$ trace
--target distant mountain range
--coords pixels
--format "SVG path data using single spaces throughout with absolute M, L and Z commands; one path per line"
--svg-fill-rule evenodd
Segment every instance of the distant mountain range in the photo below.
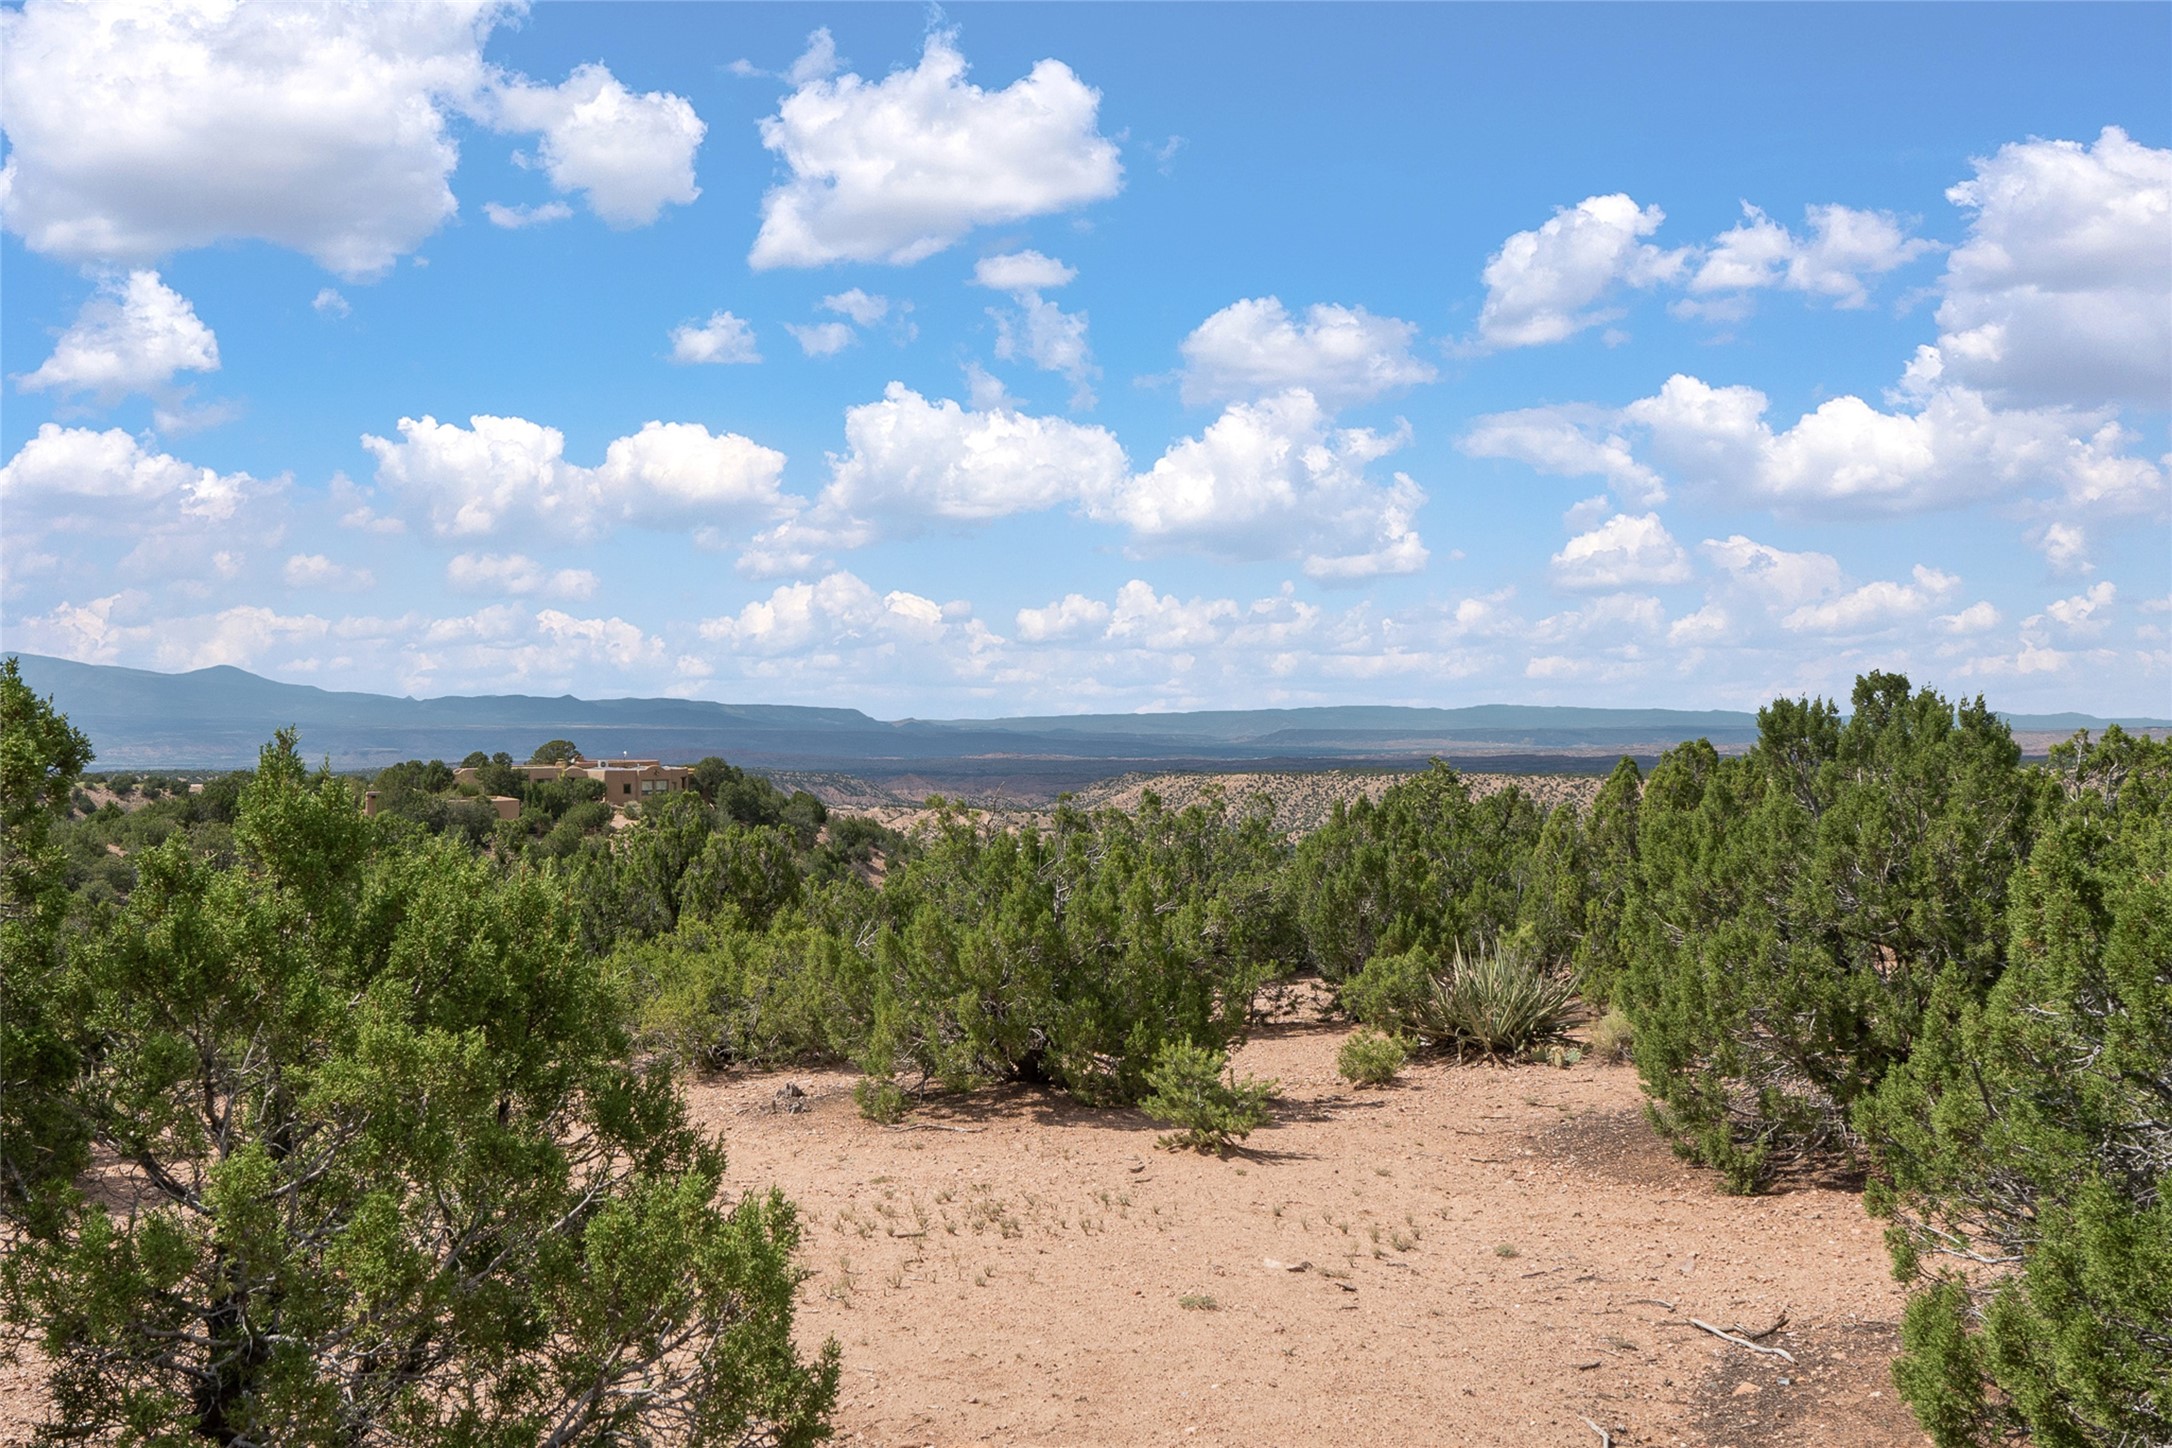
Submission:
M 16 653 L 25 680 L 91 738 L 99 770 L 247 766 L 277 728 L 296 726 L 305 755 L 343 769 L 374 768 L 406 758 L 458 759 L 476 749 L 524 757 L 547 738 L 570 738 L 592 757 L 616 755 L 687 761 L 712 754 L 762 769 L 841 771 L 881 780 L 1082 782 L 1136 769 L 1408 766 L 1436 754 L 1493 769 L 1602 769 L 1624 753 L 1645 759 L 1686 738 L 1705 737 L 1723 749 L 1746 747 L 1755 737 L 1755 716 L 1744 712 L 1483 705 L 1460 708 L 1413 708 L 1369 705 L 1156 714 L 1090 714 L 975 720 L 877 720 L 857 710 L 657 698 L 591 700 L 513 695 L 404 698 L 280 683 L 225 665 L 175 675 Z M 2079 714 L 2007 716 L 2017 733 L 2044 742 L 2111 721 Z M 2172 719 L 2117 720 L 2128 728 L 2172 729 Z

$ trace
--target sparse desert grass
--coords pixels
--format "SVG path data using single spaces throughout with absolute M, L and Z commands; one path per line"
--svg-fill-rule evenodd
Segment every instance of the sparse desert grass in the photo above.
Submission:
M 1617 1007 L 1611 1007 L 1590 1028 L 1588 1042 L 1591 1053 L 1600 1061 L 1612 1064 L 1628 1061 L 1633 1041 L 1633 1028 L 1627 1015 Z
M 1338 1053 L 1337 1066 L 1339 1074 L 1355 1086 L 1382 1086 L 1393 1080 L 1409 1056 L 1409 1043 L 1402 1038 L 1367 1027 L 1354 1032 L 1345 1040 Z

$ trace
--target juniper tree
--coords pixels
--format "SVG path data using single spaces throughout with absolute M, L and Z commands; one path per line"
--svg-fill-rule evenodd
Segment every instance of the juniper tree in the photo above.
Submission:
M 1898 1274 L 1918 1288 L 1904 1316 L 1900 1387 L 1942 1448 L 2004 1441 L 2016 1431 L 2049 1448 L 2172 1441 L 2172 946 L 2172 748 L 2114 731 L 2094 747 L 2067 748 L 2053 764 L 2069 795 L 2012 885 L 2006 973 L 1979 1003 L 1958 976 L 1944 982 L 1912 1057 L 1858 1113 L 1881 1163 L 1869 1200 L 1894 1221 L 1888 1235 Z
M 86 1160 L 87 1138 L 62 1104 L 60 1091 L 78 1065 L 78 1041 L 65 1019 L 55 986 L 62 962 L 61 947 L 68 906 L 66 854 L 51 838 L 51 825 L 68 812 L 72 791 L 92 755 L 87 739 L 23 682 L 16 658 L 0 659 L 0 1210 L 25 1215 L 45 1209 Z
M 1846 1116 L 1910 1050 L 1926 1004 L 1942 981 L 1965 997 L 1980 997 L 2002 968 L 2005 884 L 2028 850 L 2044 790 L 2021 766 L 2009 729 L 1979 699 L 1956 706 L 1896 675 L 1872 673 L 1857 680 L 1847 722 L 1830 702 L 1779 701 L 1759 712 L 1759 744 L 1745 757 L 1722 759 L 1702 740 L 1671 750 L 1648 779 L 1637 813 L 1637 885 L 1624 934 L 1631 948 L 1622 997 L 1636 1028 L 1636 1060 L 1664 1127 L 1743 1190 L 1759 1184 L 1777 1151 L 1851 1146 Z
M 201 857 L 178 836 L 142 855 L 139 886 L 111 926 L 72 943 L 50 996 L 83 1048 L 49 1100 L 63 1123 L 38 1130 L 94 1142 L 94 1196 L 71 1192 L 52 1212 L 12 1214 L 4 1310 L 51 1362 L 52 1424 L 73 1441 L 248 1444 L 810 1443 L 823 1436 L 836 1382 L 835 1345 L 804 1361 L 791 1342 L 797 1227 L 791 1206 L 773 1191 L 722 1201 L 723 1151 L 691 1127 L 667 1076 L 629 1067 L 620 1005 L 599 962 L 578 948 L 565 892 L 548 877 L 501 870 L 459 845 L 365 819 L 339 780 L 307 776 L 288 733 L 266 751 L 241 800 L 231 866 Z

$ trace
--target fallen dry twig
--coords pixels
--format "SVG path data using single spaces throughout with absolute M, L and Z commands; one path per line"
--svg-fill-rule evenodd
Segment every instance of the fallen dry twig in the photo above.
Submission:
M 1784 1349 L 1765 1346 L 1698 1319 L 1690 1318 L 1690 1324 L 1726 1341 L 1760 1354 L 1777 1356 L 1793 1364 L 1795 1360 L 1792 1355 Z
M 1582 1419 L 1591 1430 L 1598 1434 L 1601 1439 L 1601 1448 L 1613 1448 L 1613 1441 L 1609 1432 L 1603 1427 L 1585 1415 Z
M 1736 1323 L 1730 1330 L 1746 1339 L 1761 1341 L 1772 1336 L 1790 1321 L 1789 1311 L 1784 1307 L 1775 1322 L 1767 1328 L 1760 1330 L 1751 1330 Z

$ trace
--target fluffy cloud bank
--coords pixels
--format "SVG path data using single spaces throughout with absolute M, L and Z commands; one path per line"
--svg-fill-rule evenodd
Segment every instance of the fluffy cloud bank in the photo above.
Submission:
M 2172 261 L 2165 238 L 2172 233 L 2172 151 L 2142 146 L 2117 127 L 2107 127 L 2092 145 L 2053 139 L 2014 143 L 1975 163 L 1975 176 L 1950 188 L 1948 198 L 1971 214 L 1968 238 L 1950 257 L 1937 318 L 1946 369 L 1956 381 L 1991 392 L 2003 400 L 2095 408 L 2114 400 L 2161 408 L 2172 393 Z
M 1536 229 L 1511 235 L 1481 273 L 1488 291 L 1478 320 L 1478 340 L 1488 348 L 1512 348 L 1558 342 L 1620 314 L 1603 304 L 1619 286 L 1646 288 L 1680 277 L 1688 264 L 1687 250 L 1666 251 L 1641 240 L 1657 231 L 1665 216 L 1658 206 L 1639 207 L 1628 195 L 1594 196 L 1560 212 Z
M 496 92 L 496 124 L 505 131 L 540 134 L 540 162 L 554 189 L 563 194 L 580 193 L 590 209 L 610 226 L 625 228 L 653 223 L 666 205 L 688 205 L 701 194 L 694 178 L 694 157 L 707 129 L 686 100 L 670 93 L 633 94 L 602 65 L 581 65 L 555 89 L 515 80 Z
M 1385 485 L 1371 480 L 1366 468 L 1408 442 L 1408 428 L 1389 434 L 1361 428 L 1336 428 L 1320 402 L 1301 388 L 1252 403 L 1235 403 L 1197 437 L 1178 440 L 1145 472 L 1129 477 L 1108 495 L 1087 500 L 1090 516 L 1123 524 L 1140 544 L 1187 548 L 1231 559 L 1295 558 L 1314 579 L 1341 581 L 1420 571 L 1430 557 L 1415 528 L 1415 516 L 1427 495 L 1404 473 Z
M 845 452 L 831 456 L 831 479 L 813 511 L 761 537 L 757 572 L 798 571 L 824 547 L 852 547 L 933 524 L 958 526 L 1062 507 L 1122 529 L 1139 552 L 1188 551 L 1231 560 L 1291 559 L 1317 580 L 1344 581 L 1421 570 L 1429 557 L 1414 524 L 1427 495 L 1406 474 L 1375 482 L 1367 467 L 1406 444 L 1409 433 L 1337 427 L 1318 402 L 1302 389 L 1232 406 L 1197 436 L 1178 439 L 1147 471 L 1134 473 L 1117 438 L 1105 428 L 1027 414 L 1003 404 L 971 409 L 948 399 L 931 400 L 895 381 L 881 400 L 847 409 Z
M 1722 296 L 1719 301 L 1691 301 L 1677 304 L 1682 313 L 1726 319 L 1738 308 L 1723 296 L 1776 287 L 1830 297 L 1838 307 L 1853 309 L 1869 304 L 1868 280 L 1896 269 L 1935 249 L 1935 243 L 1909 236 L 1905 225 L 1893 215 L 1827 204 L 1806 209 L 1806 234 L 1798 235 L 1746 202 L 1744 222 L 1714 239 L 1686 284 L 1692 297 Z
M 0 492 L 18 529 L 32 517 L 79 526 L 94 524 L 113 504 L 169 508 L 187 517 L 211 523 L 232 519 L 251 493 L 262 486 L 245 473 L 222 474 L 146 448 L 121 428 L 97 431 L 45 423 L 0 471 Z
M 217 340 L 186 299 L 165 285 L 156 271 L 136 270 L 120 281 L 103 284 L 57 341 L 53 354 L 35 371 L 19 380 L 21 389 L 89 393 L 108 403 L 130 393 L 154 393 L 168 386 L 179 371 L 215 372 L 220 366 Z
M 785 455 L 736 434 L 713 435 L 700 424 L 649 422 L 638 433 L 611 441 L 600 467 L 583 467 L 565 461 L 562 432 L 518 417 L 475 416 L 466 428 L 427 417 L 399 419 L 397 440 L 366 434 L 361 442 L 376 457 L 378 486 L 427 518 L 439 537 L 482 537 L 503 533 L 592 538 L 619 524 L 724 528 L 783 516 L 797 505 L 778 490 Z
M 1551 561 L 1554 581 L 1568 588 L 1616 590 L 1636 586 L 1667 585 L 1687 581 L 1690 576 L 1689 559 L 1656 514 L 1612 516 L 1596 528 L 1572 538 Z
M 763 200 L 761 227 L 748 260 L 756 268 L 815 266 L 846 260 L 909 264 L 947 248 L 976 226 L 1010 223 L 1116 195 L 1123 178 L 1115 144 L 1097 132 L 1098 94 L 1058 60 L 1043 59 L 1027 75 L 1002 90 L 988 91 L 966 80 L 967 63 L 948 33 L 929 36 L 918 65 L 871 83 L 857 75 L 810 77 L 761 123 L 762 142 L 792 173 Z
M 1852 395 L 1830 399 L 1782 429 L 1772 426 L 1767 395 L 1747 385 L 1716 386 L 1676 373 L 1654 395 L 1614 410 L 1584 406 L 1532 409 L 1480 418 L 1460 444 L 1474 455 L 1511 458 L 1555 474 L 1604 477 L 1631 498 L 1650 498 L 1666 477 L 1720 499 L 1798 511 L 1837 508 L 1862 514 L 1894 514 L 1965 505 L 2041 488 L 2100 507 L 2141 512 L 2163 496 L 2163 468 L 2126 450 L 2132 439 L 2102 412 L 2000 408 L 1977 391 L 1944 383 L 1936 350 L 1925 348 L 1887 411 Z
M 832 458 L 832 478 L 821 499 L 825 508 L 835 513 L 905 522 L 914 519 L 972 523 L 1105 495 L 1117 489 L 1128 465 L 1122 447 L 1107 429 L 1000 409 L 975 412 L 949 400 L 932 401 L 894 381 L 880 401 L 852 407 L 845 414 L 846 453 Z
M 33 250 L 75 262 L 136 263 L 229 239 L 259 239 L 303 252 L 345 278 L 372 277 L 415 248 L 458 209 L 449 181 L 460 157 L 449 123 L 458 116 L 541 136 L 542 167 L 558 191 L 577 192 L 612 225 L 639 224 L 694 194 L 690 162 L 702 125 L 679 97 L 631 94 L 599 66 L 584 66 L 557 89 L 506 76 L 482 60 L 482 46 L 507 7 L 484 0 L 425 5 L 176 4 L 127 9 L 34 1 L 0 17 L 0 87 L 9 96 L 4 125 L 11 153 L 0 175 L 0 220 Z
M 702 639 L 760 655 L 798 654 L 813 651 L 830 652 L 868 645 L 934 644 L 958 627 L 975 640 L 986 639 L 986 630 L 970 619 L 970 609 L 963 605 L 946 606 L 911 592 L 895 590 L 879 595 L 857 576 L 840 570 L 813 582 L 797 582 L 777 587 L 768 598 L 747 604 L 737 614 L 704 620 L 699 629 Z
M 1437 370 L 1411 353 L 1418 330 L 1415 324 L 1371 314 L 1363 308 L 1317 303 L 1295 320 L 1277 297 L 1239 300 L 1208 318 L 1179 345 L 1186 364 L 1181 388 L 1186 403 L 1246 400 L 1301 387 L 1329 408 L 1371 400 L 1387 393 L 1434 380 Z

